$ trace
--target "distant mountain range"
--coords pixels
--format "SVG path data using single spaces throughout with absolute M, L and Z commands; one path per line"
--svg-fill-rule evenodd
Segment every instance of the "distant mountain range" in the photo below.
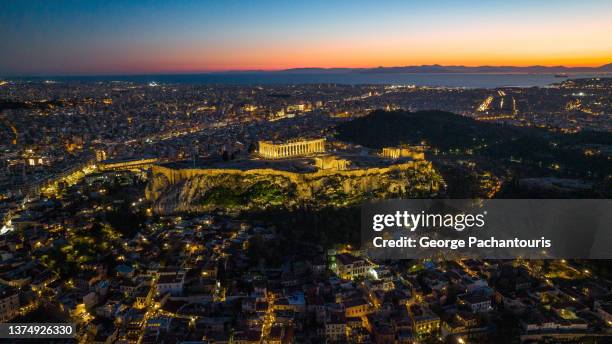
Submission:
M 476 67 L 460 66 L 426 65 L 416 66 L 383 67 L 371 68 L 319 68 L 315 67 L 309 68 L 295 68 L 278 71 L 281 73 L 297 73 L 301 74 L 308 73 L 520 73 L 524 74 L 533 73 L 537 74 L 542 73 L 612 73 L 612 63 L 596 67 L 576 67 L 554 66 L 541 66 L 537 65 L 533 66 L 518 67 L 514 66 L 474 66 Z

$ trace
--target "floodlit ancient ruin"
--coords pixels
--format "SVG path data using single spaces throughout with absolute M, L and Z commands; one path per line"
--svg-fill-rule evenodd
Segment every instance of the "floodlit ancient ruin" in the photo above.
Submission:
M 423 154 L 409 154 L 402 152 L 391 155 L 367 150 L 357 147 L 346 147 L 331 154 L 325 152 L 326 138 L 306 140 L 295 140 L 279 143 L 260 141 L 257 154 L 233 160 L 211 159 L 197 163 L 181 162 L 153 166 L 146 194 L 148 199 L 154 202 L 154 211 L 163 214 L 185 211 L 207 211 L 215 208 L 221 203 L 226 208 L 245 208 L 275 206 L 289 207 L 301 204 L 312 203 L 319 206 L 352 204 L 371 197 L 399 197 L 427 195 L 438 190 L 441 179 L 431 164 L 423 158 Z
M 259 149 L 259 155 L 264 158 L 273 159 L 278 159 L 305 156 L 325 152 L 325 146 L 326 138 L 318 138 L 320 139 L 300 140 L 296 140 L 280 143 L 275 143 L 268 141 L 258 141 Z

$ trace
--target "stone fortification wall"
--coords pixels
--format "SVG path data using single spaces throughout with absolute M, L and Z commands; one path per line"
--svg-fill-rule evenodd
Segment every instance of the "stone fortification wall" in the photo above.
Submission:
M 153 166 L 150 179 L 146 191 L 146 198 L 154 202 L 154 211 L 163 214 L 184 211 L 205 211 L 220 207 L 225 208 L 264 208 L 268 206 L 292 206 L 308 202 L 320 204 L 346 204 L 359 201 L 371 196 L 381 197 L 423 194 L 437 190 L 440 179 L 428 161 L 412 161 L 385 167 L 343 170 L 319 170 L 315 172 L 302 173 L 271 169 L 252 169 L 248 170 L 228 169 L 181 168 L 177 169 L 161 166 Z

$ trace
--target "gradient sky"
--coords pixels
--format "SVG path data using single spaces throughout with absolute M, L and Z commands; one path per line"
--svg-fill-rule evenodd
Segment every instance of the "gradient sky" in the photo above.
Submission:
M 596 66 L 612 62 L 612 0 L 469 1 L 465 0 L 441 1 L 434 0 L 418 1 L 291 1 L 145 1 L 113 0 L 63 1 L 59 0 L 17 1 L 0 0 L 0 75 L 129 74 L 263 69 L 270 70 L 297 67 L 364 67 L 433 64 L 456 65 L 536 65 Z

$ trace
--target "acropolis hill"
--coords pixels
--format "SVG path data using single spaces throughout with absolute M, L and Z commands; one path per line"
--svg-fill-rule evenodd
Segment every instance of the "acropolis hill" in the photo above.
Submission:
M 316 139 L 275 143 L 260 140 L 258 152 L 247 158 L 227 161 L 216 158 L 199 162 L 195 168 L 192 162 L 153 165 L 146 193 L 148 199 L 154 201 L 154 211 L 160 214 L 183 212 L 210 211 L 219 208 L 234 210 L 259 209 L 270 207 L 294 207 L 304 203 L 319 206 L 333 205 L 338 206 L 353 204 L 371 198 L 413 197 L 430 195 L 438 190 L 441 179 L 429 162 L 423 159 L 423 154 L 406 148 L 396 150 L 388 149 L 382 152 L 365 153 L 361 150 L 349 149 L 331 154 L 325 153 L 326 139 Z

